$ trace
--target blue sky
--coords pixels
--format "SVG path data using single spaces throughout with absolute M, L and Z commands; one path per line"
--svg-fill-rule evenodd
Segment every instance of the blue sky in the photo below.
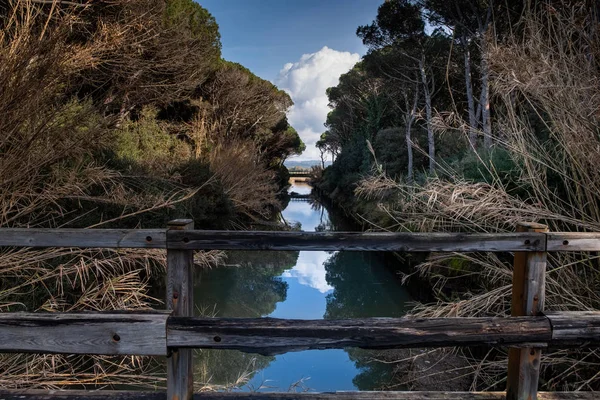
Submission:
M 304 160 L 320 158 L 314 144 L 325 129 L 323 125 L 328 111 L 325 89 L 337 85 L 339 76 L 350 69 L 367 50 L 355 34 L 358 26 L 370 23 L 376 17 L 377 9 L 383 0 L 200 0 L 201 4 L 215 17 L 220 28 L 223 57 L 228 60 L 238 62 L 262 78 L 269 80 L 288 92 L 295 104 L 288 114 L 288 118 L 307 145 L 307 151 L 297 159 Z
M 223 57 L 228 60 L 241 63 L 262 78 L 274 81 L 285 64 L 297 61 L 302 55 L 316 52 L 325 46 L 335 50 L 363 54 L 366 50 L 355 34 L 357 26 L 370 23 L 375 17 L 380 0 L 202 0 L 198 2 L 203 6 L 215 17 L 220 28 L 223 48 Z

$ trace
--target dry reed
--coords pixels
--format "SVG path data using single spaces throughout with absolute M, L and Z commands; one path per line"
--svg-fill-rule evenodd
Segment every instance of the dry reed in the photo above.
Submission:
M 67 40 L 87 7 L 61 8 L 58 2 L 43 4 L 27 0 L 13 0 L 0 6 L 0 141 L 0 227 L 59 227 L 78 223 L 105 204 L 119 210 L 116 217 L 106 218 L 101 215 L 87 227 L 101 226 L 146 212 L 172 206 L 194 195 L 198 189 L 188 189 L 171 182 L 158 182 L 133 176 L 125 176 L 92 161 L 94 153 L 106 147 L 113 118 L 100 114 L 91 101 L 72 98 L 69 84 L 80 78 L 83 71 L 97 67 L 97 55 L 103 53 L 108 43 L 102 32 L 84 44 Z M 29 311 L 131 310 L 146 309 L 161 302 L 148 296 L 148 288 L 152 280 L 164 275 L 164 252 L 143 250 L 53 249 L 43 250 L 0 248 L 0 311 L 24 310 Z M 0 360 L 0 388 L 129 385 L 152 387 L 162 384 L 165 375 L 157 363 L 146 357 L 101 357 L 62 355 L 1 355 Z M 219 260 L 220 254 L 196 255 L 196 262 L 205 266 Z
M 209 156 L 209 161 L 211 169 L 223 187 L 224 191 L 234 204 L 236 211 L 252 219 L 258 216 L 268 220 L 273 209 L 278 209 L 280 205 L 276 198 L 277 192 L 277 185 L 274 181 L 274 172 L 266 168 L 258 150 L 253 142 L 238 140 L 234 140 L 226 142 L 221 142 L 214 146 Z
M 559 10 L 545 5 L 530 12 L 522 22 L 523 34 L 501 44 L 490 44 L 489 60 L 495 104 L 496 148 L 504 149 L 520 169 L 517 185 L 526 195 L 515 196 L 507 187 L 491 163 L 486 163 L 481 155 L 481 165 L 492 178 L 490 183 L 476 183 L 464 179 L 461 172 L 450 165 L 440 165 L 441 177 L 430 177 L 423 185 L 407 185 L 380 174 L 364 179 L 357 191 L 358 196 L 379 203 L 379 210 L 390 223 L 384 229 L 414 231 L 512 232 L 519 221 L 536 221 L 545 223 L 554 231 L 600 231 L 600 174 L 597 163 L 600 158 L 600 95 L 600 54 L 597 15 L 589 10 L 585 2 L 563 4 Z M 509 258 L 478 254 L 435 254 L 417 268 L 417 273 L 432 281 L 438 301 L 434 304 L 420 305 L 413 310 L 414 315 L 431 317 L 454 316 L 508 315 L 510 307 L 511 264 Z M 600 310 L 600 266 L 596 255 L 555 254 L 550 256 L 546 284 L 546 310 Z M 596 350 L 586 351 L 564 350 L 545 352 L 542 362 L 542 388 L 549 390 L 599 390 L 600 376 L 596 372 L 600 363 L 600 354 Z M 503 389 L 507 355 L 491 352 L 484 357 L 461 351 L 471 365 L 462 372 L 472 377 L 474 389 Z M 457 115 L 438 115 L 435 124 L 439 134 L 464 134 L 466 124 L 456 122 Z M 448 292 L 454 281 L 462 282 L 462 289 Z

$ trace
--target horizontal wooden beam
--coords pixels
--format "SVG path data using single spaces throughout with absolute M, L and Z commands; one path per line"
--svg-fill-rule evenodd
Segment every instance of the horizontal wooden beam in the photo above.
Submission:
M 0 246 L 31 247 L 43 248 L 50 247 L 108 248 L 166 248 L 166 230 L 156 230 L 134 229 L 130 230 L 112 229 L 49 229 L 27 228 L 0 228 Z
M 0 228 L 0 246 L 31 247 L 128 248 L 161 248 L 207 250 L 253 250 L 378 251 L 441 252 L 469 252 L 476 251 L 489 252 L 578 251 L 600 251 L 600 233 L 480 233 L 372 233 L 350 232 L 213 231 L 194 230 L 188 231 L 169 231 L 157 229 L 56 229 L 34 228 Z
M 324 393 L 306 392 L 302 393 L 258 392 L 203 392 L 194 394 L 194 400 L 270 400 L 274 399 L 291 400 L 415 400 L 505 400 L 505 392 L 394 392 L 390 391 L 382 392 L 364 392 L 330 392 Z M 40 390 L 0 390 L 0 400 L 89 400 L 100 399 L 123 400 L 167 400 L 166 392 L 153 392 L 91 391 L 69 390 L 62 391 L 52 390 L 48 391 Z M 598 392 L 539 392 L 537 400 L 597 400 Z
M 517 346 L 532 343 L 545 343 L 551 340 L 551 327 L 546 317 L 474 318 L 440 318 L 426 319 L 404 318 L 374 318 L 339 320 L 299 320 L 266 318 L 246 319 L 224 318 L 187 318 L 171 317 L 168 322 L 167 343 L 169 347 L 185 347 L 227 349 L 234 349 L 251 353 L 274 354 L 311 349 L 324 349 L 354 347 L 374 349 L 460 346 L 479 345 L 485 346 L 508 345 Z
M 600 311 L 594 312 L 563 312 L 534 317 L 482 318 L 373 318 L 338 320 L 303 320 L 260 318 L 202 318 L 169 316 L 168 312 L 50 313 L 0 313 L 0 352 L 12 352 L 95 354 L 166 355 L 168 348 L 200 348 L 235 349 L 251 353 L 274 354 L 311 349 L 327 349 L 353 347 L 376 349 L 434 347 L 473 346 L 543 347 L 600 346 Z
M 469 252 L 473 251 L 496 252 L 525 251 L 545 251 L 546 238 L 544 233 L 509 233 L 487 234 L 437 233 L 371 233 L 349 232 L 245 231 L 210 231 L 194 230 L 192 231 L 167 231 L 167 247 L 173 249 L 216 250 L 267 250 L 318 251 L 396 251 L 419 252 Z
M 547 233 L 547 251 L 557 252 L 558 251 L 600 251 L 600 233 Z
M 168 312 L 138 313 L 0 313 L 0 352 L 49 353 L 115 355 L 167 355 L 166 327 Z
M 600 311 L 576 311 L 574 312 L 550 312 L 544 313 L 550 322 L 552 330 L 552 340 L 550 344 L 562 347 L 577 347 L 596 346 L 600 345 Z

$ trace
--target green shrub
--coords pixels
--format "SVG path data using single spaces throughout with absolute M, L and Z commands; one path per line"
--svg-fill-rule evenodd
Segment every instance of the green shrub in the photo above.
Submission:
M 140 169 L 164 175 L 168 174 L 178 164 L 190 157 L 190 147 L 175 135 L 168 132 L 167 125 L 157 120 L 157 109 L 150 107 L 144 107 L 137 120 L 127 119 L 115 133 L 116 137 L 114 149 L 116 156 L 130 162 L 132 167 L 136 164 Z

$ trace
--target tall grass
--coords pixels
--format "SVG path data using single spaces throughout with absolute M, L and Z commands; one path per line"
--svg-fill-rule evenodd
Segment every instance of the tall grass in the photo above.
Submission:
M 488 57 L 492 74 L 491 82 L 495 103 L 495 149 L 505 152 L 519 173 L 512 183 L 501 175 L 489 154 L 477 153 L 478 167 L 488 178 L 485 184 L 468 179 L 458 165 L 441 165 L 441 173 L 419 185 L 408 185 L 379 174 L 364 180 L 356 192 L 363 198 L 379 202 L 379 211 L 391 230 L 442 231 L 513 232 L 518 221 L 536 221 L 547 224 L 554 231 L 600 231 L 600 125 L 600 45 L 597 9 L 582 3 L 565 2 L 560 8 L 544 5 L 530 11 L 519 28 L 520 34 L 503 43 L 490 43 Z M 453 316 L 510 315 L 511 262 L 509 257 L 479 254 L 433 255 L 418 268 L 418 273 L 434 282 L 438 302 L 417 307 L 413 314 L 421 316 Z M 554 254 L 549 257 L 546 286 L 546 308 L 550 310 L 600 310 L 600 266 L 597 255 Z M 600 386 L 600 353 L 594 350 L 578 351 L 544 351 L 542 362 L 542 388 L 549 390 L 598 390 Z M 505 354 L 491 352 L 483 357 L 464 352 L 465 357 L 472 363 L 467 372 L 473 377 L 473 389 L 503 389 L 506 364 Z M 460 134 L 463 125 L 440 114 L 435 120 L 439 134 Z
M 209 156 L 209 162 L 211 169 L 222 185 L 225 193 L 231 200 L 238 213 L 242 214 L 249 218 L 254 219 L 258 216 L 268 220 L 274 208 L 278 209 L 280 205 L 276 197 L 278 189 L 274 181 L 275 173 L 267 168 L 255 144 L 251 142 L 238 139 L 219 143 L 214 146 Z

